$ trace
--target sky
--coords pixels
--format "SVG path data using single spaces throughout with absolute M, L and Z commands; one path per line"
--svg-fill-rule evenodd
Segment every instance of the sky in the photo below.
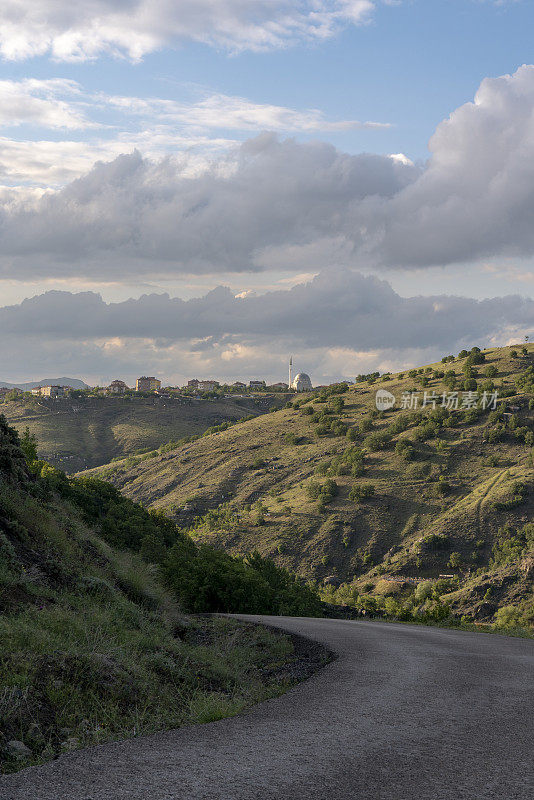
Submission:
M 153 373 L 172 386 L 191 378 L 283 380 L 288 357 L 317 384 L 426 363 L 467 346 L 517 343 L 534 334 L 534 71 L 531 40 L 534 6 L 526 0 L 111 0 L 4 0 L 0 8 L 0 381 L 18 382 L 65 374 L 96 384 Z

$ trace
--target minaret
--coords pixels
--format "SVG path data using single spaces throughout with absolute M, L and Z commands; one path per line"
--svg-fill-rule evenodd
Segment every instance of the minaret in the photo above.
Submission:
M 289 363 L 289 388 L 291 388 L 292 380 L 292 356 L 290 356 Z

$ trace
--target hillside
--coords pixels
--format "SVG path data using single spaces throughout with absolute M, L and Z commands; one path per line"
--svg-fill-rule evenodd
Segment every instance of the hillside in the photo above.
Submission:
M 190 398 L 138 397 L 89 397 L 57 399 L 37 398 L 5 402 L 0 409 L 10 423 L 21 433 L 27 426 L 38 441 L 40 457 L 69 473 L 104 464 L 115 458 L 143 449 L 151 450 L 166 442 L 202 433 L 209 427 L 267 411 L 274 404 L 282 404 L 282 399 L 258 395 L 258 400 L 247 398 L 227 398 L 216 400 L 198 400 Z
M 17 433 L 0 419 L 0 772 L 8 772 L 79 747 L 233 715 L 257 701 L 276 695 L 320 666 L 327 656 L 323 648 L 305 648 L 299 640 L 227 619 L 190 616 L 183 611 L 242 610 L 270 613 L 309 613 L 316 608 L 316 598 L 291 578 L 257 557 L 253 566 L 197 547 L 161 515 L 152 515 L 97 481 L 74 481 L 47 465 L 31 460 L 31 446 L 23 453 Z
M 437 593 L 458 615 L 483 620 L 534 620 L 532 581 L 534 573 L 533 531 L 534 346 L 478 350 L 409 372 L 377 378 L 375 374 L 350 386 L 300 398 L 295 407 L 282 409 L 136 463 L 118 462 L 97 472 L 146 507 L 165 509 L 198 539 L 235 553 L 256 550 L 322 586 L 327 597 L 348 602 L 359 595 L 373 609 L 373 602 L 399 609 L 405 600 L 422 605 Z M 440 409 L 441 394 L 459 390 L 460 406 L 467 391 L 500 393 L 496 410 Z M 438 394 L 437 408 L 399 409 L 401 393 L 414 391 Z M 379 387 L 396 395 L 397 405 L 389 411 L 376 411 L 374 394 Z M 422 580 L 438 581 L 440 574 L 453 576 L 419 589 Z

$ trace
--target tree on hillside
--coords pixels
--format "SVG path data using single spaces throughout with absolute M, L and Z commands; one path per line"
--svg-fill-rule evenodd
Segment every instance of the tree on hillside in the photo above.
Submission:
M 24 454 L 27 463 L 30 465 L 38 460 L 37 447 L 37 437 L 33 434 L 31 434 L 29 427 L 26 427 L 20 439 L 20 446 Z

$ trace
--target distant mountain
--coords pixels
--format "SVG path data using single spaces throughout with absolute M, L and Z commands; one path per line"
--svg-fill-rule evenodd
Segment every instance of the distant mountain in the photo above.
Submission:
M 76 389 L 84 389 L 89 388 L 88 385 L 81 380 L 73 378 L 63 377 L 59 378 L 43 379 L 39 381 L 32 381 L 24 383 L 12 383 L 0 381 L 0 388 L 19 388 L 25 390 L 29 390 L 36 387 L 41 386 L 57 385 L 62 386 L 69 386 Z

